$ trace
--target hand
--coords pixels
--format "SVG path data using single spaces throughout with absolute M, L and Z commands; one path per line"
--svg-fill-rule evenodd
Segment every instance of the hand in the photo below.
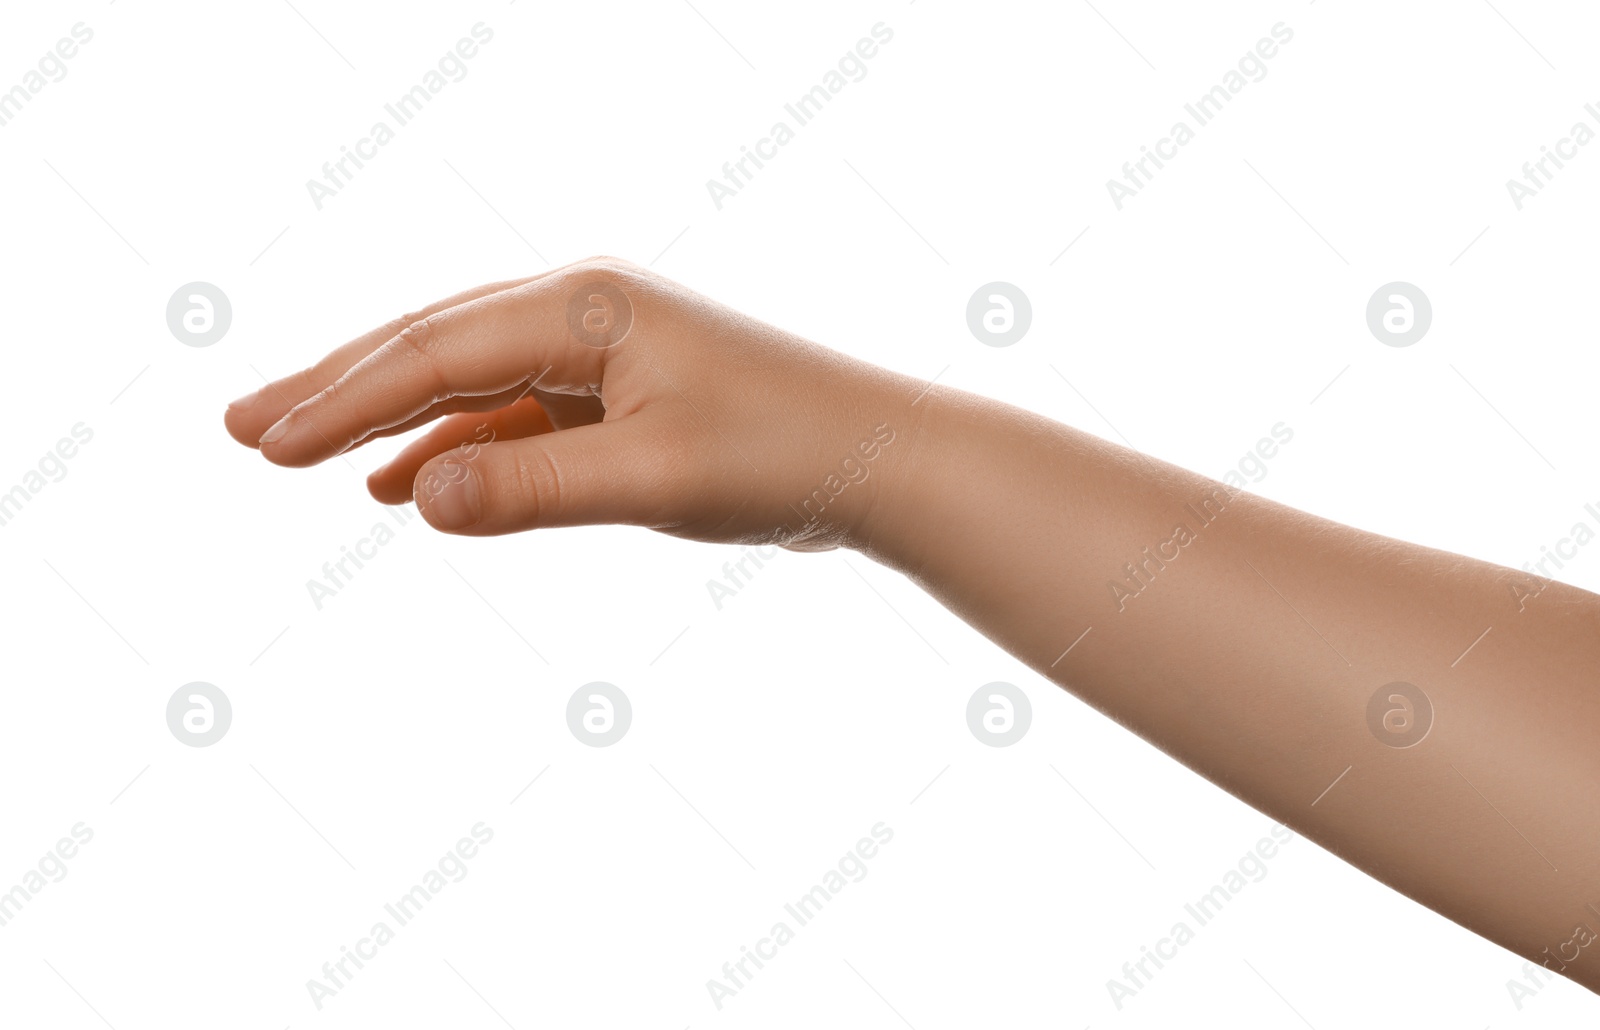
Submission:
M 277 465 L 305 468 L 372 441 L 437 423 L 367 479 L 373 497 L 391 505 L 415 499 L 425 519 L 442 532 L 490 536 L 535 528 L 601 523 L 637 524 L 689 539 L 735 543 L 778 543 L 801 551 L 860 545 L 885 472 L 906 464 L 922 384 L 839 354 L 723 307 L 643 268 L 613 258 L 595 258 L 525 279 L 480 286 L 383 326 L 340 347 L 318 362 L 229 405 L 225 421 L 230 434 Z

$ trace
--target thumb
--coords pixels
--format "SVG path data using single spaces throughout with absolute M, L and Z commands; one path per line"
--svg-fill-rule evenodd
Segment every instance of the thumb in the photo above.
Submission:
M 623 419 L 573 427 L 532 437 L 452 450 L 424 464 L 413 481 L 414 497 L 425 520 L 439 531 L 488 537 L 536 528 L 593 524 L 658 525 L 664 512 L 686 495 L 683 464 L 672 459 L 661 442 L 667 435 L 650 427 L 647 416 L 635 414 Z

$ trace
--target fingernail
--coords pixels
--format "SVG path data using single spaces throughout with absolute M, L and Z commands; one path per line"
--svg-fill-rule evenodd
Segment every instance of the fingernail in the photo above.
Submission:
M 284 437 L 289 430 L 287 415 L 269 428 L 258 440 L 258 446 L 274 443 Z
M 445 485 L 438 493 L 428 498 L 423 508 L 423 513 L 428 522 L 436 528 L 445 531 L 454 531 L 467 528 L 477 523 L 481 516 L 481 492 L 476 473 L 468 467 L 457 465 L 465 472 L 458 479 Z

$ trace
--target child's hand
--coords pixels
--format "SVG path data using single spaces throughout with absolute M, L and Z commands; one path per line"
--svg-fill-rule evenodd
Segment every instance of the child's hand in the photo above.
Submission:
M 414 498 L 429 524 L 446 532 L 488 536 L 539 527 L 595 523 L 634 523 L 692 539 L 725 542 L 779 542 L 802 550 L 856 544 L 884 474 L 905 458 L 921 384 L 821 347 L 739 314 L 631 263 L 598 257 L 523 280 L 482 286 L 385 325 L 335 350 L 321 361 L 229 405 L 228 432 L 278 465 L 303 467 L 324 461 L 373 439 L 436 424 L 368 478 L 372 496 L 390 505 Z

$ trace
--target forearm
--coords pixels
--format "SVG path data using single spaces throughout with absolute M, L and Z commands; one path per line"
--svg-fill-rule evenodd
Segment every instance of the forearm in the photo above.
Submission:
M 1047 676 L 1225 788 L 1395 888 L 1489 938 L 1600 991 L 1600 957 L 1569 942 L 1580 925 L 1600 934 L 1600 875 L 1595 822 L 1579 799 L 1600 780 L 1600 704 L 1591 682 L 1600 658 L 1600 597 L 1493 565 L 1359 531 L 1284 507 L 1006 405 L 937 388 L 917 402 L 900 464 L 886 469 L 861 539 L 864 552 L 910 576 L 968 622 Z M 1381 723 L 1395 681 L 1419 687 L 1432 705 L 1431 727 L 1417 744 Z

